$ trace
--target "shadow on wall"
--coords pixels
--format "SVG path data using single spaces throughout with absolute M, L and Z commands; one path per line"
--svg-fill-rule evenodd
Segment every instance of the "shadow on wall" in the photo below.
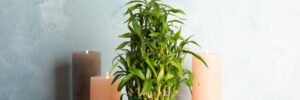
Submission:
M 63 60 L 59 60 L 61 61 L 57 61 L 55 65 L 55 81 L 54 85 L 55 89 L 55 94 L 54 92 L 55 96 L 55 100 L 71 100 L 71 78 L 72 80 L 71 75 L 71 67 L 70 63 L 66 60 L 65 61 Z

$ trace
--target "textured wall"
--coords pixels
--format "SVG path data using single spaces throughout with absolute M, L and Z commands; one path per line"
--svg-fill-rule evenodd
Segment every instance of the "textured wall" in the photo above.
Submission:
M 126 19 L 122 14 L 125 9 L 124 4 L 127 0 L 0 0 L 0 89 L 0 100 L 66 100 L 70 99 L 70 78 L 71 52 L 88 49 L 102 51 L 102 75 L 110 68 L 111 61 L 116 54 L 114 48 L 123 40 L 117 38 L 118 34 L 126 32 L 126 25 L 121 23 Z M 223 59 L 223 100 L 299 100 L 300 81 L 299 74 L 300 69 L 299 64 L 300 52 L 300 33 L 300 0 L 185 0 L 167 1 L 172 5 L 187 11 L 187 19 L 184 31 L 186 36 L 195 34 L 194 40 L 200 42 L 204 48 L 208 48 L 210 51 L 222 53 Z M 178 99 L 186 100 L 191 97 L 187 94 L 183 93 L 178 95 Z M 189 69 L 191 66 L 191 56 L 190 55 L 185 64 Z M 195 51 L 201 51 L 199 48 L 191 47 Z
M 116 40 L 119 33 L 125 32 L 126 27 L 121 23 L 125 19 L 122 15 L 123 10 L 121 8 L 123 3 L 119 1 L 107 0 L 25 0 L 0 0 L 0 48 L 0 100 L 66 100 L 70 99 L 70 72 L 72 52 L 86 49 L 100 51 L 102 52 L 103 59 L 102 63 L 103 69 L 103 73 L 109 69 L 112 60 L 116 53 L 115 53 L 114 49 L 121 40 Z

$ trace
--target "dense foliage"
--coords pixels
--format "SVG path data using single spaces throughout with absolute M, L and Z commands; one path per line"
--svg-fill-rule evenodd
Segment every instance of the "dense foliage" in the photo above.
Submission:
M 129 15 L 129 19 L 124 22 L 128 24 L 129 32 L 118 36 L 121 38 L 128 38 L 129 40 L 122 43 L 116 49 L 122 51 L 122 54 L 120 54 L 114 59 L 115 63 L 109 73 L 116 67 L 120 69 L 113 74 L 115 76 L 115 80 L 122 79 L 118 87 L 119 92 L 125 87 L 128 97 L 132 97 L 147 100 L 157 100 L 161 99 L 168 100 L 168 98 L 174 98 L 178 92 L 181 82 L 191 88 L 192 84 L 194 80 L 193 73 L 189 70 L 183 68 L 183 62 L 186 54 L 191 54 L 206 64 L 204 60 L 193 52 L 184 47 L 188 44 L 193 44 L 200 46 L 197 42 L 190 40 L 190 37 L 185 39 L 181 35 L 181 27 L 183 18 L 178 17 L 176 14 L 185 14 L 182 10 L 174 8 L 166 4 L 162 4 L 160 0 L 131 0 L 125 5 L 131 5 L 123 15 Z M 169 20 L 169 16 L 173 16 L 173 19 Z M 183 76 L 187 75 L 187 77 Z

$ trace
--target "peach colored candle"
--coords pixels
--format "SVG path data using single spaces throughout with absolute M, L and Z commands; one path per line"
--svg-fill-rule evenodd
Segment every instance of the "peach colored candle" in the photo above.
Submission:
M 216 53 L 200 53 L 199 55 L 205 60 L 208 65 L 209 68 L 204 67 L 206 66 L 199 60 L 195 58 L 197 57 L 193 57 L 192 70 L 195 75 L 195 81 L 194 81 L 192 89 L 193 93 L 192 100 L 221 100 L 221 55 Z M 199 81 L 199 85 L 198 83 Z
M 120 81 L 121 80 L 117 80 L 112 86 L 111 84 L 113 80 L 114 77 L 98 76 L 93 76 L 95 77 L 91 77 L 91 83 L 90 92 L 91 90 L 90 100 L 120 100 L 121 93 L 117 91 L 117 87 Z

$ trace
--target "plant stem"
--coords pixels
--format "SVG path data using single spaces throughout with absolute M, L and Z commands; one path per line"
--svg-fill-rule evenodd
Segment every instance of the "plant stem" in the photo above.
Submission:
M 156 96 L 158 99 L 161 93 L 161 85 L 159 85 L 157 91 L 157 96 Z

